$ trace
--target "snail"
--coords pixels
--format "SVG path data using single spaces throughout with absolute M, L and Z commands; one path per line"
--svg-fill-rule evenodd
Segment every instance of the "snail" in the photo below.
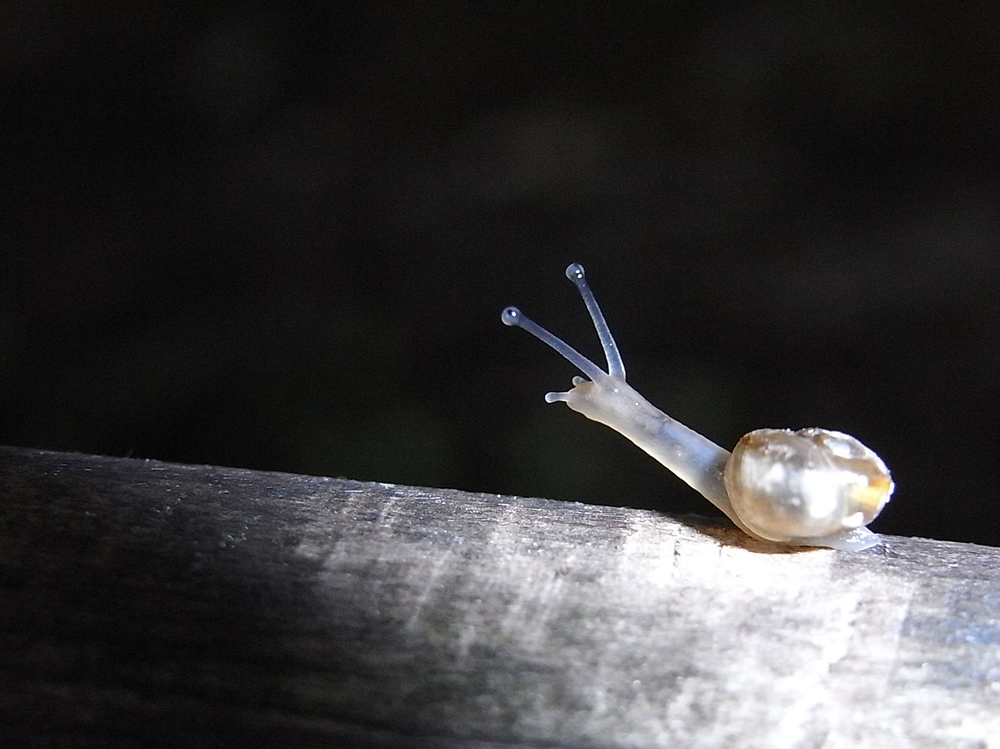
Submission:
M 549 403 L 562 401 L 572 409 L 621 433 L 704 496 L 750 537 L 787 545 L 826 547 L 854 552 L 877 545 L 881 538 L 866 527 L 882 511 L 895 487 L 884 462 L 858 439 L 840 432 L 822 429 L 759 429 L 744 435 L 731 453 L 654 407 L 625 381 L 625 368 L 616 344 L 579 263 L 568 265 L 566 275 L 579 290 L 597 331 L 608 364 L 607 372 L 513 307 L 504 308 L 501 318 L 505 325 L 522 328 L 561 354 L 587 377 L 573 377 L 573 387 L 567 392 L 549 392 L 544 398 Z

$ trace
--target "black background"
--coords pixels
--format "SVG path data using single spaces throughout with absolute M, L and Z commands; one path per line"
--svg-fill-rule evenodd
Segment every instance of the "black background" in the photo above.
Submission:
M 562 272 L 570 261 L 582 262 L 617 336 L 634 386 L 655 404 L 726 447 L 752 428 L 823 426 L 853 433 L 878 451 L 894 471 L 898 491 L 876 530 L 992 544 L 1000 542 L 996 492 L 1000 190 L 998 139 L 1000 5 L 986 1 L 960 4 L 755 2 L 707 7 L 704 3 L 278 3 L 195 5 L 130 0 L 122 3 L 5 3 L 0 40 L 3 169 L 0 239 L 0 443 L 248 467 L 708 513 L 707 504 L 625 440 L 541 396 L 568 386 L 572 368 L 528 336 L 500 325 L 499 310 L 513 303 L 595 359 L 601 355 L 582 304 Z

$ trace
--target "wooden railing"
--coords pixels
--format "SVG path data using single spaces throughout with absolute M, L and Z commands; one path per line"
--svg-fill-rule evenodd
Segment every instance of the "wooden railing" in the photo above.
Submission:
M 823 550 L 782 550 L 752 540 L 721 522 L 630 509 L 214 467 L 0 448 L 0 746 L 355 746 L 388 747 L 986 747 L 1000 738 L 1000 549 L 892 536 L 881 547 L 855 554 Z

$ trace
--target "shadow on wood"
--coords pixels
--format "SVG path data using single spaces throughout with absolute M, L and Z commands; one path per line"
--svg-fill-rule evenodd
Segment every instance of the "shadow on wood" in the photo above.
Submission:
M 0 448 L 0 739 L 3 746 L 222 745 L 496 747 L 712 747 L 983 746 L 1000 734 L 1000 549 L 888 536 L 885 546 L 855 554 L 816 549 L 781 553 L 720 523 L 620 508 L 222 468 Z

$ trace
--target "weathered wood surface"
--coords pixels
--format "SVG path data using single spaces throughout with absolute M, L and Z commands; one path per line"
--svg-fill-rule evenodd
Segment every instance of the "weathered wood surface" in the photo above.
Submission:
M 673 518 L 647 511 L 233 469 L 0 448 L 0 746 L 265 746 L 478 747 L 988 747 L 1000 742 L 1000 549 L 890 536 L 885 546 L 857 554 L 820 550 L 780 552 L 710 520 Z

